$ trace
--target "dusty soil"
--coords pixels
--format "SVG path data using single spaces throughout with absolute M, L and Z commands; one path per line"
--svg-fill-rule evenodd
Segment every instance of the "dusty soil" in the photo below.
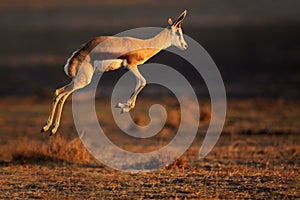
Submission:
M 300 136 L 299 125 L 300 113 L 299 109 L 300 101 L 294 101 L 257 99 L 247 100 L 229 100 L 227 118 L 224 130 L 217 144 L 207 157 L 200 160 L 197 156 L 203 134 L 209 122 L 209 118 L 201 118 L 198 136 L 193 145 L 178 161 L 159 170 L 145 173 L 122 172 L 110 168 L 95 160 L 83 147 L 73 125 L 70 102 L 67 103 L 59 133 L 51 137 L 47 134 L 40 135 L 39 131 L 47 117 L 51 102 L 34 98 L 23 99 L 11 98 L 2 98 L 0 102 L 0 125 L 1 129 L 0 140 L 0 175 L 0 199 L 24 199 L 28 198 L 41 199 L 80 199 L 151 198 L 155 199 L 164 198 L 196 199 L 225 198 L 293 199 L 300 198 Z M 109 135 L 117 132 L 109 118 L 105 115 L 99 116 Z M 144 121 L 147 115 L 137 101 L 137 109 L 132 113 L 133 117 L 137 116 Z M 177 122 L 173 120 L 164 128 L 167 133 L 172 133 Z M 107 109 L 105 101 L 99 101 L 96 106 L 101 110 Z M 208 109 L 208 102 L 203 100 L 200 105 Z M 166 105 L 173 109 L 172 101 L 165 101 Z M 151 104 L 153 100 L 139 99 L 147 104 Z M 205 108 L 206 116 L 210 115 L 209 110 Z M 137 147 L 131 145 L 132 150 Z

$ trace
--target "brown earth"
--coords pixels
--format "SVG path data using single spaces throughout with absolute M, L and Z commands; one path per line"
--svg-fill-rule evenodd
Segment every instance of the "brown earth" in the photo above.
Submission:
M 0 125 L 1 129 L 0 140 L 0 199 L 80 199 L 151 198 L 155 199 L 166 198 L 180 199 L 243 198 L 276 199 L 293 199 L 300 198 L 300 140 L 299 121 L 300 117 L 299 100 L 281 100 L 260 99 L 242 100 L 229 100 L 226 123 L 222 134 L 217 144 L 209 155 L 202 159 L 197 156 L 202 139 L 209 122 L 210 113 L 209 102 L 205 100 L 200 100 L 200 105 L 203 111 L 197 138 L 191 148 L 178 160 L 174 163 L 154 172 L 141 173 L 123 172 L 112 169 L 95 160 L 83 146 L 76 133 L 71 112 L 71 102 L 68 102 L 65 108 L 59 133 L 51 137 L 47 134 L 40 134 L 39 130 L 47 118 L 50 107 L 50 101 L 33 98 L 25 98 L 19 99 L 14 97 L 0 99 Z M 178 125 L 176 101 L 168 100 L 161 102 L 173 117 L 168 119 L 164 131 L 164 136 L 171 136 Z M 139 98 L 136 107 L 132 112 L 133 119 L 142 125 L 149 119 L 144 105 L 150 105 L 158 101 L 143 98 Z M 118 141 L 116 135 L 121 135 L 109 116 L 100 113 L 99 118 L 104 129 L 111 139 Z M 97 110 L 107 114 L 108 102 L 98 100 L 96 106 Z M 128 145 L 128 149 L 136 150 L 141 147 Z M 156 145 L 145 147 L 155 149 Z

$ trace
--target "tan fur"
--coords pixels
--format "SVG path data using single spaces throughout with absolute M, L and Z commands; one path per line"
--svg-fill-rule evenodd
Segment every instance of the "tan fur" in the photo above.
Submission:
M 155 49 L 148 48 L 144 49 L 141 49 L 130 52 L 118 57 L 118 59 L 126 59 L 126 60 L 130 67 L 133 66 L 138 66 L 144 64 L 148 59 L 152 57 L 160 51 L 160 49 Z
M 70 59 L 67 72 L 69 73 L 67 75 L 71 77 L 72 78 L 76 77 L 78 71 L 83 62 L 90 62 L 91 60 L 89 53 L 98 45 L 109 38 L 109 36 L 100 36 L 102 37 L 98 37 L 91 40 L 82 46 Z
M 181 28 L 182 20 L 185 18 L 186 12 L 185 10 L 174 23 L 169 19 L 169 26 L 152 38 L 144 40 L 130 37 L 119 37 L 105 36 L 97 37 L 89 41 L 71 55 L 67 62 L 64 69 L 67 75 L 72 78 L 71 83 L 55 91 L 54 98 L 51 111 L 46 125 L 42 128 L 42 132 L 48 131 L 52 124 L 51 134 L 55 134 L 59 126 L 64 103 L 71 93 L 90 84 L 94 71 L 105 72 L 118 69 L 121 67 L 125 67 L 129 69 L 136 78 L 137 81 L 135 90 L 128 101 L 124 103 L 118 103 L 116 107 L 121 108 L 121 112 L 128 112 L 134 108 L 137 96 L 146 85 L 146 80 L 139 71 L 137 67 L 145 63 L 147 60 L 155 55 L 163 49 L 167 48 L 172 45 L 182 49 L 183 50 L 187 48 L 187 45 L 184 40 Z M 56 113 L 56 117 L 54 123 L 53 122 Z

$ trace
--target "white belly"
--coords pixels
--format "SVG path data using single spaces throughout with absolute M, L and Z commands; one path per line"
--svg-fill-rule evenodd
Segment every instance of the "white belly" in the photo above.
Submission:
M 125 66 L 125 62 L 124 61 L 126 60 L 118 59 L 109 59 L 107 60 L 98 60 L 94 61 L 94 64 L 93 62 L 95 69 L 95 71 L 102 72 L 103 72 L 119 69 L 120 67 L 124 67 Z

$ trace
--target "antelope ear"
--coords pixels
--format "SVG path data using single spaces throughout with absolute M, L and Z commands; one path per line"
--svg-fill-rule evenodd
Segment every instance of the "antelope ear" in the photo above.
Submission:
M 174 27 L 178 27 L 178 29 L 181 25 L 181 24 L 187 13 L 187 10 L 184 10 L 173 24 Z
M 168 19 L 168 23 L 171 27 L 173 23 L 171 18 Z

